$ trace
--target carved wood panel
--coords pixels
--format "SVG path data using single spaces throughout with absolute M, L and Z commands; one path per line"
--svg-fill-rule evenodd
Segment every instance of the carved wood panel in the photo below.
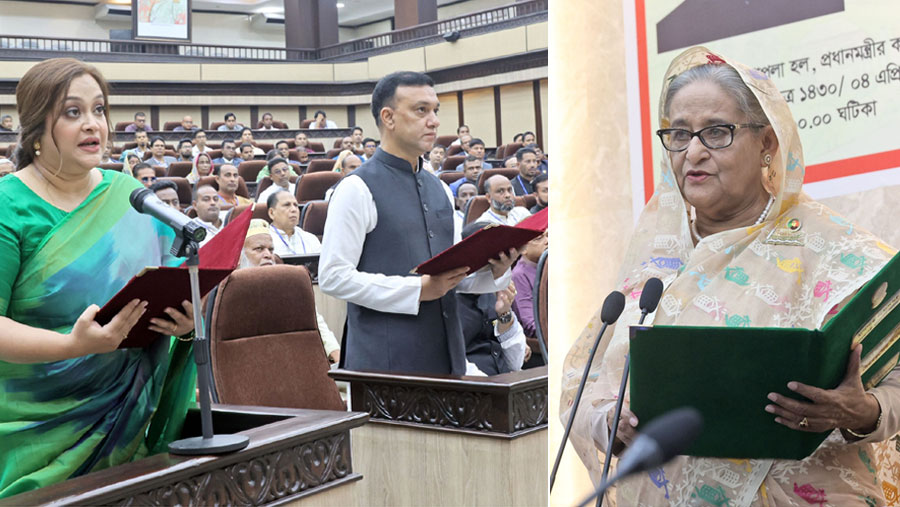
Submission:
M 421 387 L 409 387 L 397 385 L 366 384 L 363 410 L 368 411 L 372 418 L 489 431 L 494 428 L 490 420 L 491 400 L 488 394 L 461 391 L 443 390 Z

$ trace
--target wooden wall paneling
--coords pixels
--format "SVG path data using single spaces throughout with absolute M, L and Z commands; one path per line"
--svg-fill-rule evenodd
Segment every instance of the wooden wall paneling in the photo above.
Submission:
M 496 141 L 494 147 L 498 146 L 503 143 L 502 128 L 502 120 L 501 99 L 500 86 L 494 86 L 493 89 L 494 109 L 495 121 L 495 133 Z

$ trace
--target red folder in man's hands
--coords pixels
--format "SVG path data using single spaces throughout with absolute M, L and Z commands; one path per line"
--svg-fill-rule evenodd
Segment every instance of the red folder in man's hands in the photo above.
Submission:
M 189 274 L 186 264 L 177 267 L 147 267 L 134 277 L 111 299 L 104 305 L 95 318 L 99 324 L 106 325 L 129 302 L 135 299 L 148 301 L 147 309 L 125 339 L 120 343 L 119 348 L 144 347 L 149 345 L 162 335 L 149 329 L 151 318 L 169 318 L 164 311 L 168 306 L 184 312 L 182 301 L 191 301 Z M 232 221 L 199 250 L 199 276 L 201 297 L 205 295 L 232 272 L 237 267 L 252 215 L 251 209 L 247 209 Z
M 475 272 L 488 264 L 490 259 L 498 258 L 500 253 L 506 253 L 512 248 L 518 249 L 533 239 L 541 235 L 547 228 L 547 218 L 548 208 L 523 220 L 515 226 L 497 225 L 491 224 L 471 235 L 416 267 L 411 273 L 425 275 L 434 275 L 465 266 L 469 267 L 469 273 Z

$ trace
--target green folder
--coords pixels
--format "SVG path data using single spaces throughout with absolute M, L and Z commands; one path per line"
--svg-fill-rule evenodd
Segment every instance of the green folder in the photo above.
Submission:
M 705 422 L 704 431 L 686 454 L 706 457 L 804 459 L 824 441 L 828 434 L 796 431 L 774 422 L 775 415 L 764 411 L 768 393 L 775 392 L 797 399 L 803 398 L 786 388 L 791 380 L 827 389 L 835 388 L 844 377 L 851 345 L 861 341 L 863 345 L 861 364 L 862 381 L 867 389 L 878 384 L 898 362 L 900 352 L 900 256 L 896 256 L 854 296 L 851 301 L 820 330 L 792 328 L 711 327 L 676 326 L 632 327 L 630 345 L 631 362 L 630 383 L 630 408 L 639 418 L 642 426 L 666 412 L 684 406 L 692 406 L 701 412 Z

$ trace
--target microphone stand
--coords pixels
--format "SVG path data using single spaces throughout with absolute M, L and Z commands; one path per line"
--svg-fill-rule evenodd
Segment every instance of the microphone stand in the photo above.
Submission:
M 210 398 L 209 373 L 209 349 L 201 315 L 201 303 L 199 279 L 199 244 L 194 240 L 192 235 L 187 235 L 182 231 L 176 230 L 176 237 L 171 253 L 177 257 L 186 257 L 190 281 L 195 335 L 193 346 L 193 355 L 197 367 L 198 395 L 201 412 L 202 437 L 192 437 L 171 442 L 168 447 L 170 454 L 192 455 L 221 454 L 242 449 L 249 444 L 249 437 L 242 435 L 221 434 L 215 436 L 213 429 Z

